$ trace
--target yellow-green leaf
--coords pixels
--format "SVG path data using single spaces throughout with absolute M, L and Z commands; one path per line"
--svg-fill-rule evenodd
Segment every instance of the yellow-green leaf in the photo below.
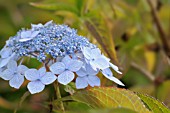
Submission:
M 106 109 L 92 109 L 85 111 L 67 111 L 64 113 L 81 113 L 79 112 L 84 113 L 139 113 L 132 110 L 125 108 L 108 108 Z M 56 113 L 61 113 L 58 111 L 53 111 Z
M 78 91 L 78 92 L 71 96 L 66 97 L 62 99 L 63 101 L 72 100 L 79 102 L 85 103 L 86 104 L 94 108 L 116 108 L 121 107 L 130 109 L 136 111 L 140 113 L 150 113 L 150 112 L 144 105 L 138 96 L 132 92 L 128 90 L 115 88 L 111 87 L 99 87 L 97 88 L 91 88 L 87 90 Z
M 150 96 L 138 93 L 137 95 L 141 98 L 143 102 L 147 105 L 149 109 L 155 113 L 170 113 L 170 110 L 162 103 L 152 97 L 150 97 Z

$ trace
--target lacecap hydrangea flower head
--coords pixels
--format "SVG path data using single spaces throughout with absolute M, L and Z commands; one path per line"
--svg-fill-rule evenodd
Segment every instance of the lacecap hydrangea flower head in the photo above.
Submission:
M 38 93 L 42 91 L 46 87 L 44 86 L 50 84 L 57 80 L 61 84 L 66 85 L 75 79 L 76 88 L 81 89 L 85 88 L 89 85 L 93 87 L 96 86 L 100 86 L 100 79 L 96 76 L 100 71 L 107 78 L 112 81 L 120 85 L 125 86 L 121 81 L 114 77 L 110 69 L 111 68 L 117 72 L 117 73 L 121 74 L 117 66 L 111 63 L 109 58 L 108 58 L 101 53 L 100 49 L 93 44 L 88 41 L 88 39 L 82 36 L 78 35 L 76 30 L 71 28 L 66 25 L 58 25 L 50 21 L 45 24 L 46 25 L 38 24 L 37 25 L 33 24 L 31 25 L 31 29 L 20 29 L 15 36 L 11 37 L 6 41 L 6 45 L 4 47 L 0 52 L 0 77 L 5 80 L 9 80 L 9 85 L 14 88 L 19 89 L 23 83 L 26 78 L 29 82 L 27 87 L 31 94 Z M 23 59 L 27 57 L 35 58 L 40 61 L 44 65 L 39 69 L 30 69 L 22 64 Z

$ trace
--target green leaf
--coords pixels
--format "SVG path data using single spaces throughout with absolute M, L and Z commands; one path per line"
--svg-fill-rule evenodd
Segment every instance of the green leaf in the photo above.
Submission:
M 59 10 L 60 11 L 61 10 L 70 12 L 74 13 L 78 15 L 79 13 L 78 9 L 70 5 L 63 3 L 35 3 L 31 2 L 30 5 L 31 5 L 38 8 L 49 10 L 55 11 Z
M 110 109 L 103 109 L 95 110 L 91 110 L 87 113 L 138 113 L 134 111 L 126 108 L 113 108 L 115 109 L 112 108 Z
M 81 113 L 79 112 L 84 113 L 138 113 L 134 111 L 126 108 L 108 108 L 106 109 L 92 109 L 85 111 L 83 110 L 75 112 L 77 111 L 72 112 L 74 111 L 67 111 L 64 113 Z M 61 112 L 57 112 L 57 111 L 54 113 L 59 113 Z
M 66 111 L 72 111 L 77 112 L 82 111 L 86 112 L 92 108 L 86 105 L 86 104 L 78 102 L 68 102 L 66 106 L 65 107 Z
M 137 95 L 141 98 L 143 102 L 147 105 L 149 109 L 155 113 L 170 113 L 170 110 L 162 103 L 152 97 L 150 97 L 150 96 L 138 93 Z
M 84 103 L 94 108 L 116 108 L 121 107 L 130 109 L 136 111 L 140 113 L 149 113 L 151 112 L 147 109 L 146 109 L 144 105 L 138 96 L 132 92 L 128 90 L 115 88 L 107 87 L 99 87 L 97 88 L 91 88 L 87 90 L 83 90 L 79 91 L 78 92 L 71 96 L 66 97 L 62 99 L 64 101 L 73 100 L 75 101 Z M 59 101 L 54 101 L 57 102 Z
M 83 6 L 85 1 L 83 0 L 76 0 L 76 5 L 79 11 L 80 9 L 80 12 Z

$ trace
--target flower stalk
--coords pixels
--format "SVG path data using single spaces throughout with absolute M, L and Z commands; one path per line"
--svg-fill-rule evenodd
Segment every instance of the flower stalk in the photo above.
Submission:
M 55 91 L 56 93 L 57 99 L 61 99 L 61 95 L 59 86 L 58 81 L 55 81 L 54 84 Z M 62 112 L 63 113 L 65 113 L 64 105 L 62 101 L 59 101 L 59 105 L 60 109 Z

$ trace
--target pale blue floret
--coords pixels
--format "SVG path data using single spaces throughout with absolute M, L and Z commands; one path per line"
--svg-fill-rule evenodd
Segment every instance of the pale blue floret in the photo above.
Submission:
M 21 31 L 19 42 L 25 42 L 31 40 L 36 37 L 39 33 L 39 31 L 25 30 L 27 31 Z
M 90 64 L 94 70 L 100 69 L 105 77 L 110 80 L 113 81 L 118 84 L 124 86 L 124 85 L 121 81 L 114 77 L 110 69 L 108 68 L 111 67 L 117 72 L 117 73 L 122 74 L 119 70 L 118 67 L 111 63 L 110 64 L 110 59 L 109 59 L 103 55 L 101 53 L 100 49 L 97 48 L 93 49 L 92 49 L 88 47 L 82 47 L 82 51 L 85 58 L 86 63 Z
M 30 69 L 25 72 L 25 75 L 26 79 L 30 81 L 27 86 L 27 87 L 31 94 L 32 94 L 38 93 L 44 90 L 46 84 L 47 85 L 48 85 L 54 82 L 57 78 L 54 74 L 50 72 L 46 72 L 46 71 L 45 67 L 43 67 L 38 70 L 34 69 Z
M 88 85 L 88 84 L 93 87 L 96 86 L 100 86 L 100 79 L 96 76 L 99 71 L 97 70 L 96 72 L 90 65 L 86 64 L 85 67 L 83 67 L 78 71 L 75 73 L 79 76 L 76 78 L 76 88 L 78 89 L 82 89 L 87 87 Z
M 28 68 L 26 66 L 22 65 L 17 66 L 17 62 L 13 60 L 11 60 L 7 65 L 7 69 L 2 72 L 1 78 L 5 80 L 9 80 L 9 84 L 11 87 L 15 87 L 13 88 L 19 89 L 22 84 L 23 84 L 24 80 L 24 74 L 27 69 L 28 71 Z
M 102 70 L 107 68 L 111 66 L 109 66 L 109 61 L 105 56 L 101 54 L 101 52 L 99 48 L 96 48 L 92 49 L 88 47 L 82 47 L 82 51 L 85 58 L 85 61 L 89 64 L 91 65 L 94 70 L 101 69 Z
M 102 74 L 108 79 L 115 82 L 116 83 L 122 86 L 124 86 L 124 85 L 120 80 L 113 76 L 113 75 L 110 69 L 109 68 L 105 68 L 107 69 L 102 70 Z
M 51 72 L 55 74 L 59 74 L 58 77 L 58 82 L 64 85 L 66 85 L 71 82 L 74 78 L 75 76 L 73 72 L 79 71 L 78 70 L 82 67 L 83 63 L 83 62 L 79 60 L 72 59 L 68 56 L 65 56 L 62 60 L 61 62 L 57 62 L 51 65 L 50 68 Z

